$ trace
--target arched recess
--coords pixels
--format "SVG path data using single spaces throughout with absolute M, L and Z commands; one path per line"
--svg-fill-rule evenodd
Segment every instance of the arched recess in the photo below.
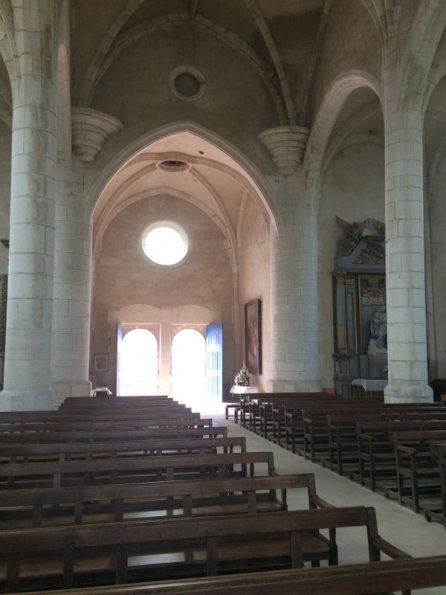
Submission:
M 269 229 L 276 229 L 275 197 L 267 182 L 252 163 L 233 146 L 209 132 L 189 124 L 180 123 L 156 131 L 139 139 L 107 165 L 92 185 L 87 197 L 90 209 L 93 234 L 94 257 L 93 296 L 93 323 L 92 348 L 103 352 L 94 335 L 105 318 L 114 298 L 104 295 L 103 274 L 112 274 L 107 262 L 107 253 L 114 260 L 117 272 L 120 267 L 123 275 L 133 275 L 135 283 L 128 280 L 127 295 L 116 296 L 120 307 L 134 302 L 158 307 L 164 306 L 160 292 L 165 287 L 171 308 L 178 305 L 201 306 L 220 313 L 208 319 L 208 323 L 223 323 L 228 340 L 225 344 L 232 354 L 224 359 L 227 365 L 225 383 L 233 382 L 230 376 L 241 360 L 243 302 L 250 298 L 249 291 L 259 291 L 269 300 Z M 152 269 L 153 264 L 143 262 L 137 246 L 141 228 L 131 236 L 128 231 L 131 217 L 139 227 L 143 221 L 152 222 L 156 212 L 161 219 L 171 220 L 182 226 L 182 221 L 175 217 L 185 217 L 186 233 L 191 233 L 191 252 L 184 262 L 163 273 L 159 268 Z M 115 249 L 120 240 L 125 251 L 131 243 L 133 252 L 131 265 L 123 264 L 125 256 Z M 187 291 L 175 301 L 174 296 L 177 286 L 169 285 L 177 278 L 179 284 L 187 283 Z M 263 272 L 260 280 L 251 278 L 260 265 Z M 208 254 L 204 242 L 205 236 L 213 248 Z M 203 271 L 203 277 L 194 277 L 198 270 L 193 263 Z M 177 170 L 170 165 L 179 162 L 181 167 Z M 160 283 L 153 293 L 150 288 L 155 283 Z M 142 291 L 141 283 L 148 287 L 146 292 Z M 135 219 L 138 209 L 142 216 Z M 139 293 L 133 294 L 137 284 Z M 186 281 L 186 272 L 192 276 Z M 252 287 L 256 281 L 260 288 Z M 262 244 L 259 252 L 259 237 Z M 222 294 L 216 291 L 221 286 Z M 221 247 L 216 251 L 217 242 Z
M 444 312 L 444 293 L 446 289 L 444 270 L 446 265 L 446 246 L 444 229 L 446 224 L 446 212 L 444 206 L 444 190 L 446 182 L 446 144 L 443 131 L 446 125 L 446 72 L 442 79 L 438 81 L 435 87 L 430 94 L 426 109 L 424 123 L 424 147 L 426 180 L 425 189 L 426 284 L 429 362 L 429 376 L 433 379 L 446 379 L 446 358 L 445 354 L 446 336 L 446 318 Z
M 304 169 L 308 174 L 319 171 L 323 169 L 326 152 L 329 140 L 336 122 L 343 107 L 351 93 L 362 87 L 367 87 L 372 89 L 378 97 L 382 104 L 382 91 L 380 83 L 372 76 L 368 73 L 363 71 L 352 71 L 343 74 L 336 78 L 332 83 L 325 96 L 316 116 L 307 144 L 303 163 Z
M 337 353 L 338 347 L 335 323 L 340 309 L 356 321 L 360 320 L 361 312 L 359 292 L 359 269 L 343 281 L 342 275 L 336 275 L 339 265 L 337 257 L 343 241 L 348 240 L 348 231 L 337 224 L 337 216 L 347 224 L 361 223 L 369 219 L 384 223 L 384 121 L 380 97 L 377 92 L 379 84 L 364 73 L 353 72 L 335 80 L 323 102 L 319 118 L 315 123 L 306 156 L 307 175 L 319 172 L 321 187 L 320 191 L 319 226 L 320 248 L 319 252 L 320 338 L 320 366 L 323 386 L 331 387 L 344 394 L 349 394 L 352 377 L 346 380 L 347 391 L 341 391 L 335 364 L 340 363 L 333 356 Z M 354 365 L 360 361 L 359 354 L 367 356 L 368 323 L 371 312 L 367 312 L 363 323 L 364 329 L 350 326 L 350 342 L 347 351 L 355 356 Z M 363 369 L 351 367 L 353 378 L 361 377 L 361 371 L 368 378 L 365 364 Z M 373 272 L 384 276 L 384 259 Z M 346 377 L 350 375 L 345 371 L 351 361 L 342 361 Z M 338 308 L 342 294 L 345 300 Z M 356 293 L 349 293 L 354 284 Z M 364 265 L 363 269 L 364 275 L 368 267 Z M 365 233 L 373 233 L 369 228 Z
M 178 121 L 155 129 L 141 136 L 131 143 L 108 162 L 86 191 L 86 208 L 94 217 L 94 212 L 99 210 L 104 200 L 104 195 L 108 189 L 111 181 L 115 181 L 117 174 L 139 157 L 143 151 L 169 139 L 177 138 L 181 135 L 187 135 L 198 142 L 202 141 L 213 150 L 215 163 L 224 163 L 233 169 L 233 173 L 250 193 L 259 204 L 273 226 L 277 231 L 278 219 L 276 204 L 275 191 L 261 171 L 248 157 L 229 141 L 210 130 L 190 121 Z

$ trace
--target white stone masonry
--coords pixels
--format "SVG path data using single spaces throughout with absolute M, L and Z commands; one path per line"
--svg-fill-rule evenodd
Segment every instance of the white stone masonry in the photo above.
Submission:
M 274 391 L 321 391 L 319 367 L 318 298 L 318 253 L 317 230 L 317 205 L 314 195 L 303 192 L 300 175 L 296 174 L 283 179 L 284 209 L 278 234 L 271 229 L 272 243 L 272 386 Z
M 6 344 L 4 389 L 0 397 L 0 409 L 47 409 L 52 407 L 50 387 L 50 363 L 53 274 L 56 135 L 55 96 L 51 40 L 51 1 L 25 2 L 23 7 L 15 6 L 16 23 L 15 37 L 20 71 L 19 78 L 13 82 L 13 111 L 10 238 Z
M 393 104 L 390 100 L 385 109 L 385 149 L 386 195 L 385 202 L 386 248 L 387 322 L 389 381 L 384 395 L 387 402 L 432 401 L 432 391 L 428 385 L 426 320 L 423 204 L 423 152 L 422 119 L 418 109 L 392 109 Z

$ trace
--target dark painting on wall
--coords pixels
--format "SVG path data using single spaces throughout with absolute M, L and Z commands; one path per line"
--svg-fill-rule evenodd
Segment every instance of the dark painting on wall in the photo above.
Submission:
M 255 299 L 245 304 L 245 347 L 246 367 L 251 374 L 258 375 L 262 373 L 262 352 L 261 329 L 261 299 Z

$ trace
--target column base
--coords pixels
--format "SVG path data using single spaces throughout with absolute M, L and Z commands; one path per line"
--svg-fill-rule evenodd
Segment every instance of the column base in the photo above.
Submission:
M 404 403 L 433 402 L 433 392 L 430 386 L 426 382 L 412 381 L 395 381 L 389 380 L 389 382 L 384 390 L 384 399 L 386 403 Z
M 322 386 L 320 381 L 316 381 L 304 380 L 301 381 L 297 380 L 293 381 L 285 380 L 279 380 L 273 379 L 271 382 L 272 392 L 322 392 Z
M 26 391 L 20 392 L 4 390 L 5 391 L 0 392 L 0 411 L 13 411 L 44 410 L 53 410 L 56 408 L 53 402 L 52 396 L 50 392 L 36 391 Z
M 90 381 L 58 381 L 52 383 L 53 400 L 56 407 L 58 407 L 66 398 L 91 396 L 92 392 L 92 386 Z

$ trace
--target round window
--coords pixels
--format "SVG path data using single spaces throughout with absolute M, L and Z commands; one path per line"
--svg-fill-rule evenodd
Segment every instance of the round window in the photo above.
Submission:
M 168 221 L 162 221 L 149 226 L 145 231 L 142 238 L 142 247 L 145 254 L 151 261 L 157 264 L 165 266 L 174 265 L 182 261 L 188 253 L 189 243 L 187 235 L 183 228 L 175 223 Z
M 204 77 L 198 69 L 192 66 L 183 65 L 177 67 L 170 73 L 169 80 L 169 85 L 172 92 L 180 99 L 187 101 L 194 101 L 200 99 L 204 94 L 206 90 L 206 82 Z

